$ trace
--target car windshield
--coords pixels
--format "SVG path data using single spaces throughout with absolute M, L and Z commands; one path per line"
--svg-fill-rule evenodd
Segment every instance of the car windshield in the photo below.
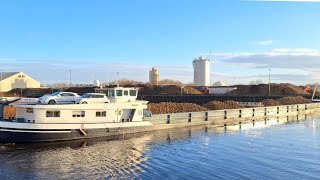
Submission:
M 52 93 L 51 96 L 55 96 L 61 93 L 59 92 L 54 92 L 56 93 Z
M 92 95 L 90 94 L 85 94 L 80 97 L 82 98 L 88 98 Z

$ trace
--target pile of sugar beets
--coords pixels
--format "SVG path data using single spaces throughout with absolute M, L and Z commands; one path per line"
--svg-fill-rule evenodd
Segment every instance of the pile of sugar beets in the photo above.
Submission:
M 149 103 L 148 105 L 148 109 L 154 114 L 178 113 L 185 112 L 193 112 L 202 111 L 213 110 L 230 109 L 234 109 L 245 108 L 238 103 L 238 102 L 230 100 L 222 102 L 220 101 L 212 101 L 207 103 L 202 106 L 196 105 L 198 104 L 188 103 L 175 103 L 169 102 L 153 103 Z M 305 98 L 301 96 L 294 96 L 290 97 L 284 97 L 276 100 L 268 99 L 262 101 L 262 105 L 265 106 L 276 106 L 281 105 L 300 104 L 311 103 L 311 100 Z

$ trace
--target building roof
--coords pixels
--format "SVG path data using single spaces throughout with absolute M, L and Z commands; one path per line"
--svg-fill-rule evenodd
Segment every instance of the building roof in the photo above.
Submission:
M 10 77 L 16 74 L 21 73 L 19 72 L 0 72 L 0 81 L 1 81 Z

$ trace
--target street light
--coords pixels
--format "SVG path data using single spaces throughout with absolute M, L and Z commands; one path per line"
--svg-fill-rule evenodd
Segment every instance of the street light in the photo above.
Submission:
M 270 69 L 271 71 L 270 67 L 268 70 L 269 72 L 269 89 L 268 94 L 270 97 L 271 93 L 271 89 L 270 78 Z
M 70 83 L 69 81 L 69 87 L 71 87 L 72 81 L 72 77 L 71 70 L 69 70 L 69 74 L 70 78 L 69 76 Z

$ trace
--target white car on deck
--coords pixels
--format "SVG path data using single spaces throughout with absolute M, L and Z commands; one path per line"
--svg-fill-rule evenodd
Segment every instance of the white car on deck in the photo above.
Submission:
M 55 93 L 42 96 L 41 98 L 40 96 L 38 103 L 43 104 L 65 104 L 76 103 L 80 98 L 80 97 L 77 93 L 69 92 L 55 92 Z
M 104 103 L 110 103 L 110 101 L 107 97 L 106 94 L 98 93 L 85 93 L 85 94 L 81 96 L 81 98 L 76 102 L 79 104 L 87 104 Z

